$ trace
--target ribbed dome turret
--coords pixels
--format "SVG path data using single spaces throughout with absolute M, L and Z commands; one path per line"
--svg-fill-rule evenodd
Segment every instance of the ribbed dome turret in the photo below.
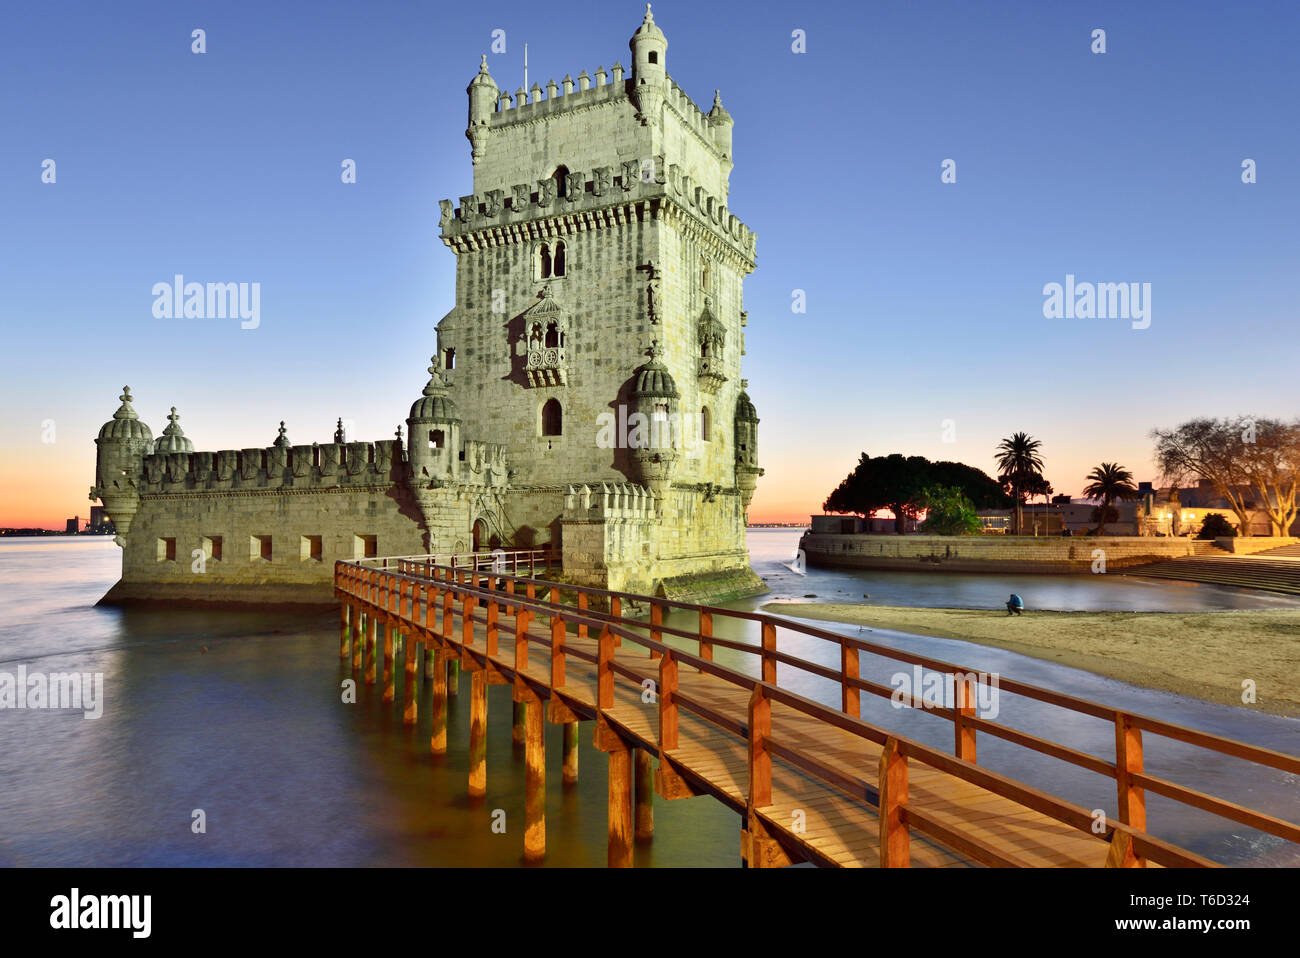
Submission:
M 734 122 L 730 114 L 723 106 L 720 97 L 720 90 L 715 90 L 715 99 L 711 109 L 707 116 L 711 124 L 717 124 L 725 122 Z
M 747 393 L 742 390 L 738 397 L 736 406 L 735 419 L 738 421 L 756 423 L 759 421 L 755 407 Z
M 431 357 L 432 366 L 428 367 L 430 378 L 423 391 L 422 397 L 415 402 L 411 408 L 409 419 L 413 421 L 436 422 L 460 422 L 454 401 L 449 397 L 447 388 L 437 366 L 437 357 Z
M 633 399 L 640 398 L 657 397 L 677 399 L 681 396 L 666 366 L 658 358 L 658 345 L 655 341 L 647 351 L 650 360 L 637 369 L 634 385 L 631 394 Z
M 179 418 L 176 407 L 172 407 L 168 417 L 169 423 L 162 435 L 155 441 L 154 454 L 185 453 L 192 453 L 194 450 L 192 441 L 185 436 L 179 424 Z
M 645 15 L 643 21 L 634 34 L 632 38 L 633 41 L 650 38 L 666 41 L 666 37 L 654 21 L 651 10 L 651 4 L 647 2 Z
M 104 439 L 147 441 L 153 441 L 152 431 L 144 422 L 140 421 L 138 415 L 130 403 L 132 399 L 129 387 L 124 386 L 123 393 L 120 397 L 122 405 L 115 413 L 113 418 L 100 429 L 99 438 Z

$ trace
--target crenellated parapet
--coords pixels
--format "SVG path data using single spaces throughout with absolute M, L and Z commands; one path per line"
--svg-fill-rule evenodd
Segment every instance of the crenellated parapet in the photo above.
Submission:
M 397 440 L 296 445 L 283 444 L 266 447 L 180 453 L 149 454 L 143 457 L 143 481 L 140 487 L 141 494 L 174 494 L 188 492 L 238 491 L 383 485 L 405 480 L 406 462 L 401 442 Z
M 565 491 L 563 522 L 606 522 L 616 520 L 653 522 L 656 517 L 655 498 L 646 487 L 632 483 L 612 483 L 603 482 L 595 484 L 569 485 Z
M 711 225 L 713 229 L 698 231 L 716 236 L 752 270 L 756 253 L 756 234 L 728 209 L 724 200 L 694 183 L 678 164 L 667 162 L 663 154 L 587 171 L 569 171 L 563 196 L 559 195 L 556 179 L 548 177 L 462 196 L 457 207 L 451 200 L 440 200 L 440 230 L 444 244 L 458 252 L 503 245 L 560 233 L 597 229 L 645 216 L 669 215 L 670 207 L 679 222 L 695 221 L 700 227 Z

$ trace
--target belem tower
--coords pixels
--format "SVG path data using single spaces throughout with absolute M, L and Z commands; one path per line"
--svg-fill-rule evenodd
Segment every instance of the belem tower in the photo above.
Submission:
M 441 205 L 440 237 L 457 258 L 455 307 L 437 324 L 436 349 L 425 385 L 393 439 L 357 442 L 336 429 L 333 442 L 294 444 L 283 423 L 271 446 L 196 453 L 174 410 L 159 438 L 136 414 L 127 388 L 117 411 L 98 433 L 95 498 L 115 523 L 123 554 L 123 575 L 104 601 L 329 602 L 335 559 L 545 547 L 559 554 L 568 582 L 706 602 L 765 591 L 748 564 L 745 515 L 758 479 L 757 416 L 740 374 L 744 343 L 743 279 L 754 269 L 756 237 L 728 209 L 733 122 L 716 92 L 710 111 L 703 112 L 666 73 L 667 42 L 648 7 L 630 42 L 630 64 L 511 92 L 498 88 L 484 60 L 468 88 L 473 193 Z

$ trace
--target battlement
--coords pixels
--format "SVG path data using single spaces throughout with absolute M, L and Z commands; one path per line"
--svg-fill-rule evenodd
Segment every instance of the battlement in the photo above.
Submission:
M 394 439 L 375 442 L 356 442 L 267 447 L 206 452 L 153 454 L 143 456 L 142 493 L 176 493 L 188 491 L 241 490 L 388 484 L 405 478 L 406 462 L 401 444 Z
M 663 155 L 623 162 L 619 167 L 599 166 L 590 173 L 571 171 L 567 174 L 565 196 L 559 196 L 556 181 L 550 177 L 462 196 L 458 207 L 446 199 L 440 201 L 440 227 L 444 243 L 455 250 L 465 244 L 462 240 L 482 231 L 491 231 L 543 217 L 581 216 L 585 228 L 599 227 L 601 218 L 592 214 L 626 204 L 667 197 L 680 208 L 712 224 L 737 252 L 752 262 L 756 254 L 756 234 L 727 209 L 724 201 L 696 184 L 676 163 L 667 163 Z M 493 246 L 500 242 L 498 236 L 493 238 Z
M 656 515 L 656 499 L 646 487 L 631 483 L 602 483 L 595 485 L 568 486 L 565 493 L 563 519 L 567 522 L 596 522 L 616 519 L 633 520 L 654 520 Z

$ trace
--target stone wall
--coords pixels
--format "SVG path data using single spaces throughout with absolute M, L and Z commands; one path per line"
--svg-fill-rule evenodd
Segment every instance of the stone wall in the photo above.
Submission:
M 1217 547 L 1228 552 L 1239 554 L 1251 554 L 1263 551 L 1295 544 L 1300 540 L 1294 537 L 1282 537 L 1252 536 L 1250 537 L 1230 537 L 1218 538 L 1213 541 Z
M 972 536 L 968 537 L 806 534 L 800 542 L 809 566 L 956 571 L 1091 572 L 1096 550 L 1104 552 L 1107 571 L 1183 556 L 1214 552 L 1213 542 L 1174 538 L 1104 537 L 1060 537 Z

